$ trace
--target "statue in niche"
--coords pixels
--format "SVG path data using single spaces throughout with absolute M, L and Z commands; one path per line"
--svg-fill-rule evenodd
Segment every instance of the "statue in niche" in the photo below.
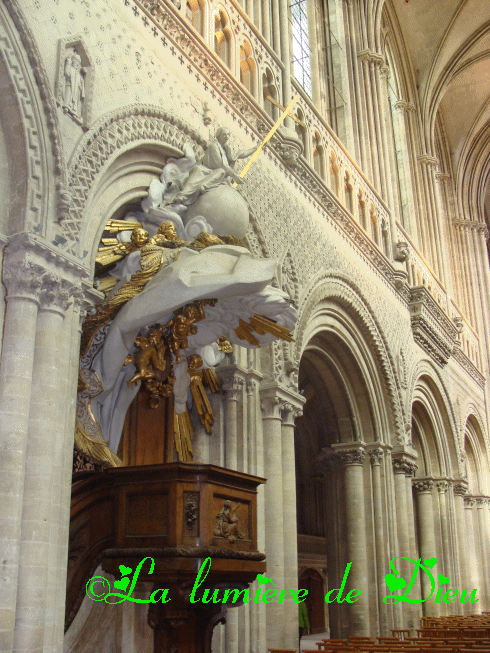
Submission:
M 86 71 L 82 64 L 82 59 L 75 50 L 73 53 L 66 56 L 64 64 L 64 78 L 63 101 L 63 109 L 73 117 L 81 124 L 82 116 L 82 107 L 85 96 L 85 75 Z

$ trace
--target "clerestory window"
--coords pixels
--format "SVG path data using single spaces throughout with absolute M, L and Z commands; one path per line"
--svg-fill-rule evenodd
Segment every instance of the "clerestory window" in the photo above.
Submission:
M 310 52 L 308 30 L 307 0 L 294 0 L 291 5 L 291 10 L 293 49 L 293 70 L 295 78 L 310 98 L 312 94 Z

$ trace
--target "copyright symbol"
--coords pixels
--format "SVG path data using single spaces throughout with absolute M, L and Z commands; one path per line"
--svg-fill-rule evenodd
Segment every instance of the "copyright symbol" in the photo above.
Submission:
M 90 598 L 95 601 L 101 601 L 105 600 L 110 593 L 110 584 L 106 578 L 97 576 L 98 577 L 93 577 L 87 582 L 86 587 L 86 592 L 89 597 Z M 100 585 L 102 585 L 102 592 L 100 586 Z

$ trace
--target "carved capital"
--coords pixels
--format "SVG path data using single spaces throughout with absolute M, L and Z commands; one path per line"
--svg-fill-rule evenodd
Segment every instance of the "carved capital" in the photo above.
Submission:
M 233 375 L 226 380 L 223 384 L 223 389 L 226 393 L 228 401 L 237 401 L 241 396 L 244 385 L 244 380 L 236 375 Z
M 5 252 L 3 271 L 3 280 L 7 290 L 7 299 L 24 299 L 36 302 L 42 309 L 55 311 L 64 314 L 69 303 L 77 297 L 82 283 L 89 278 L 89 271 L 72 257 L 61 252 L 55 247 L 40 237 L 24 232 L 11 238 Z
M 337 452 L 336 456 L 340 464 L 344 466 L 357 465 L 363 466 L 366 455 L 366 450 L 362 447 L 359 447 L 351 449 Z
M 28 257 L 20 261 L 13 261 L 6 259 L 3 268 L 3 282 L 7 289 L 7 300 L 16 299 L 21 299 L 36 302 L 39 306 L 43 276 L 45 271 L 43 267 Z
M 456 482 L 453 486 L 453 491 L 456 496 L 460 496 L 464 497 L 467 493 L 468 489 L 468 483 L 465 481 L 460 480 Z
M 431 493 L 434 487 L 434 483 L 432 479 L 422 479 L 420 480 L 416 480 L 412 482 L 413 487 L 417 494 L 427 493 Z
M 464 505 L 465 509 L 472 509 L 476 502 L 475 497 L 466 495 L 464 498 Z
M 377 448 L 369 452 L 371 463 L 373 465 L 380 465 L 380 464 L 384 457 L 384 450 L 381 448 Z
M 283 402 L 281 408 L 283 424 L 288 425 L 294 426 L 296 418 L 301 416 L 303 413 L 302 408 L 297 406 L 289 402 Z
M 480 496 L 479 497 L 475 497 L 477 508 L 477 509 L 481 509 L 486 505 L 488 504 L 488 497 Z
M 256 392 L 259 386 L 259 382 L 256 380 L 251 380 L 246 382 L 246 390 L 248 395 L 254 395 Z
M 449 482 L 446 480 L 439 480 L 441 481 L 436 481 L 436 486 L 439 494 L 444 494 L 448 491 L 449 487 Z
M 405 456 L 401 455 L 402 456 L 398 455 L 393 457 L 392 461 L 394 473 L 397 474 L 403 474 L 407 476 L 412 477 L 417 471 L 418 467 L 412 460 Z
M 264 419 L 280 419 L 280 406 L 281 402 L 278 396 L 263 396 L 261 399 L 261 407 Z

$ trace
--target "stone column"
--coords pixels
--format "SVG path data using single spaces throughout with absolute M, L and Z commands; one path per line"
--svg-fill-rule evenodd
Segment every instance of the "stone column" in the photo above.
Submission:
M 456 553 L 455 560 L 456 564 L 455 573 L 455 583 L 460 593 L 463 588 L 469 588 L 470 582 L 468 571 L 468 561 L 466 551 L 467 541 L 465 535 L 465 522 L 464 497 L 467 493 L 468 485 L 466 481 L 462 480 L 454 481 L 453 489 L 455 509 L 456 527 Z M 460 604 L 463 612 L 467 614 L 467 604 Z
M 332 445 L 337 453 L 338 459 L 344 468 L 345 504 L 346 516 L 346 539 L 347 561 L 353 563 L 347 580 L 346 593 L 354 588 L 362 590 L 359 599 L 348 606 L 350 627 L 350 636 L 370 636 L 368 569 L 368 557 L 366 537 L 366 525 L 364 503 L 364 473 L 363 466 L 366 454 L 364 443 L 356 442 L 348 445 Z
M 267 575 L 272 578 L 277 587 L 284 588 L 284 514 L 283 495 L 281 425 L 281 417 L 280 410 L 281 402 L 277 385 L 261 389 L 261 400 L 263 415 L 264 474 L 267 479 L 265 486 L 265 549 L 267 556 Z M 267 633 L 267 645 L 272 648 L 284 648 L 285 635 L 284 630 L 284 604 L 279 604 L 275 601 L 266 605 Z
M 400 447 L 401 451 L 395 451 L 392 458 L 394 477 L 397 533 L 398 537 L 398 556 L 409 557 L 411 553 L 415 553 L 415 536 L 413 522 L 413 512 L 411 482 L 411 477 L 417 467 L 413 462 L 415 453 L 406 453 L 404 448 Z M 413 629 L 418 627 L 418 609 L 415 604 L 399 604 L 394 604 L 403 614 L 394 612 L 400 620 L 400 627 L 404 626 Z M 405 579 L 411 573 L 410 564 L 403 560 L 398 561 L 402 575 Z
M 0 477 L 2 481 L 0 488 L 1 515 L 3 524 L 2 533 L 2 590 L 0 594 L 0 634 L 1 650 L 13 651 L 22 515 L 25 466 L 29 419 L 29 412 L 37 316 L 42 278 L 45 269 L 27 253 L 8 247 L 5 252 L 3 271 L 3 281 L 7 289 L 7 302 L 4 326 L 3 348 L 0 372 L 0 431 L 2 435 L 0 446 Z
M 225 466 L 230 469 L 237 470 L 239 466 L 238 463 L 238 439 L 244 435 L 238 433 L 237 419 L 238 415 L 237 410 L 238 401 L 242 395 L 242 391 L 244 382 L 238 375 L 231 373 L 226 379 L 223 388 L 226 392 L 225 415 Z M 229 609 L 227 613 L 225 629 L 225 649 L 226 653 L 238 653 L 239 645 L 239 618 L 238 609 Z
M 384 451 L 382 447 L 378 447 L 370 451 L 370 455 L 372 474 L 372 481 L 373 503 L 376 557 L 377 582 L 378 588 L 378 599 L 379 631 L 381 635 L 388 635 L 388 606 L 382 601 L 385 595 L 386 585 L 384 578 L 388 568 L 388 562 L 386 554 L 386 549 L 385 532 L 383 520 L 384 510 L 381 482 L 381 462 L 384 457 Z
M 282 406 L 282 466 L 283 488 L 283 537 L 286 544 L 284 548 L 284 587 L 297 589 L 298 579 L 297 544 L 296 493 L 295 457 L 294 442 L 294 431 L 295 419 L 302 414 L 301 406 L 304 402 L 304 398 L 298 395 L 296 404 L 285 402 Z M 296 648 L 298 637 L 298 606 L 293 601 L 289 594 L 284 604 L 284 617 L 285 647 L 291 649 Z
M 448 508 L 446 500 L 446 495 L 450 483 L 446 480 L 440 480 L 435 483 L 438 491 L 441 532 L 443 555 L 443 560 L 438 562 L 438 572 L 443 574 L 454 582 L 454 577 L 452 565 L 449 528 L 448 527 Z M 451 615 L 451 604 L 440 603 L 441 611 Z
M 58 451 L 63 449 L 64 422 L 63 417 L 63 406 L 59 399 L 62 394 L 60 375 L 62 364 L 60 353 L 62 328 L 66 309 L 74 290 L 66 281 L 50 273 L 44 275 L 37 320 L 37 324 L 26 458 L 21 537 L 14 651 L 42 651 L 44 638 L 45 606 L 47 596 L 49 547 L 50 530 L 60 525 L 52 523 L 52 486 L 55 476 L 59 476 L 62 471 L 54 466 Z
M 465 529 L 466 557 L 468 568 L 467 577 L 469 581 L 469 585 L 466 589 L 470 592 L 475 588 L 479 590 L 476 595 L 481 594 L 481 579 L 480 581 L 477 559 L 477 553 L 475 545 L 475 534 L 473 508 L 476 502 L 474 497 L 470 496 L 465 496 L 464 500 L 465 516 Z M 481 612 L 480 603 L 472 603 L 469 601 L 463 605 L 466 605 L 468 614 L 477 614 Z
M 478 524 L 476 530 L 480 545 L 480 583 L 479 592 L 480 596 L 481 610 L 488 610 L 489 606 L 490 587 L 490 581 L 489 577 L 490 573 L 489 554 L 490 556 L 486 520 L 486 516 L 488 497 L 476 497 L 477 515 L 477 520 Z
M 225 446 L 225 467 L 234 470 L 238 470 L 238 438 L 239 436 L 237 426 L 237 407 L 238 401 L 242 394 L 242 389 L 245 382 L 239 376 L 232 374 L 224 380 L 223 389 L 226 393 L 225 416 L 225 431 L 226 435 Z
M 413 482 L 413 487 L 415 488 L 417 500 L 417 512 L 420 555 L 422 560 L 436 557 L 436 550 L 434 524 L 432 489 L 434 484 L 432 479 L 427 478 L 421 479 L 416 478 Z M 424 607 L 424 613 L 428 616 L 439 616 L 439 604 L 434 603 L 434 596 L 429 600 L 422 604 Z M 430 580 L 426 574 L 422 574 L 422 597 L 423 599 L 429 596 L 431 591 Z

